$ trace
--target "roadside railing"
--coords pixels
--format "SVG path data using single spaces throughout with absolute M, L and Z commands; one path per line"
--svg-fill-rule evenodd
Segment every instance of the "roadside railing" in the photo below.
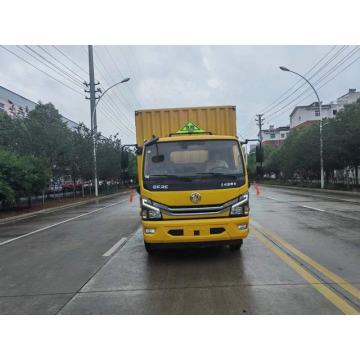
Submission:
M 0 202 L 0 211 L 19 211 L 27 209 L 39 209 L 57 206 L 60 204 L 70 203 L 82 199 L 90 198 L 95 196 L 93 186 L 88 186 L 78 189 L 64 189 L 56 191 L 52 190 L 36 194 L 30 197 L 22 197 L 15 203 Z M 106 184 L 104 181 L 99 187 L 99 195 L 109 195 L 128 188 L 128 184 Z

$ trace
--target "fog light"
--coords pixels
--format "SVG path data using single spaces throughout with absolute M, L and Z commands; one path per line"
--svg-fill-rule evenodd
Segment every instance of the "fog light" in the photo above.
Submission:
M 153 228 L 146 228 L 144 229 L 146 234 L 154 234 L 156 230 Z
M 246 230 L 247 228 L 247 224 L 239 224 L 238 227 L 239 230 Z

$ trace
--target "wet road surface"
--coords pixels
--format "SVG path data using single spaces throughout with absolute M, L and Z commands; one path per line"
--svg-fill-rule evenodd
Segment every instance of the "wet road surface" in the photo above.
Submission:
M 352 314 L 360 312 L 360 197 L 267 187 L 261 187 L 258 197 L 251 188 L 251 232 L 239 253 L 225 249 L 193 249 L 160 251 L 149 256 L 143 247 L 138 210 L 138 198 L 131 204 L 127 195 L 95 204 L 91 204 L 0 226 L 0 313 L 31 314 L 263 314 Z

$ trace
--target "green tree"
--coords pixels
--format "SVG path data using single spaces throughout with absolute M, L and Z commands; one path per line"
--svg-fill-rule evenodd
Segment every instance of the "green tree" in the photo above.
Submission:
M 93 174 L 93 142 L 90 130 L 82 123 L 74 130 L 76 131 L 72 131 L 69 137 L 67 156 L 66 162 L 68 165 L 69 172 L 71 175 L 74 181 L 79 178 L 83 179 L 85 181 L 91 179 Z
M 115 135 L 108 138 L 103 137 L 99 137 L 98 144 L 97 152 L 98 164 L 98 170 L 99 178 L 103 180 L 111 180 L 120 179 L 121 175 L 121 140 Z
M 25 127 L 24 120 L 18 117 L 10 117 L 7 113 L 1 112 L 0 115 L 0 149 L 4 149 L 15 152 L 20 153 L 26 153 L 26 150 L 24 148 L 24 143 L 27 136 Z
M 22 197 L 27 197 L 31 200 L 31 195 L 41 192 L 45 187 L 49 180 L 50 176 L 50 170 L 45 161 L 41 159 L 28 155 L 22 156 L 4 150 L 0 150 L 0 183 L 1 187 L 0 194 L 0 198 L 2 201 L 11 202 L 19 200 Z
M 26 130 L 27 136 L 24 146 L 26 153 L 40 158 L 47 159 L 48 164 L 52 170 L 54 176 L 65 173 L 69 166 L 68 162 L 70 157 L 72 132 L 63 121 L 58 111 L 51 103 L 47 104 L 40 104 L 36 105 L 34 110 L 30 111 L 24 122 Z

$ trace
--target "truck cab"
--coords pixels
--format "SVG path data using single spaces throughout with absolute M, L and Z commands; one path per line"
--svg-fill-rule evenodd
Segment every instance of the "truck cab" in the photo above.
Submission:
M 202 129 L 200 124 L 195 124 L 188 121 L 174 133 L 161 137 L 156 136 L 151 138 L 143 143 L 138 159 L 138 169 L 142 225 L 145 246 L 148 252 L 160 247 L 208 246 L 229 245 L 233 249 L 240 249 L 243 240 L 248 235 L 249 211 L 248 179 L 241 145 L 237 137 L 233 135 L 213 134 Z

